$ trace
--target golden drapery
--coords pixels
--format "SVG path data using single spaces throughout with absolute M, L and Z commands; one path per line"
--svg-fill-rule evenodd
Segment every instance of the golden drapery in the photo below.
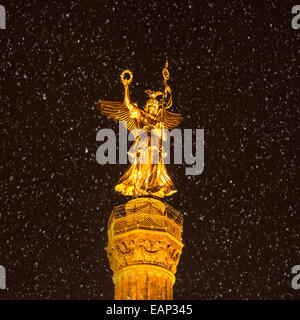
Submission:
M 132 151 L 128 153 L 132 160 L 132 163 L 118 182 L 115 188 L 115 190 L 127 196 L 141 196 L 150 195 L 160 197 L 169 196 L 177 191 L 167 171 L 164 163 L 164 159 L 166 155 L 162 146 L 159 145 L 159 139 L 165 138 L 164 131 L 159 128 L 160 123 L 158 122 L 154 126 L 145 125 L 144 135 L 138 136 L 131 149 Z M 152 142 L 151 139 L 151 128 L 152 130 Z M 140 120 L 144 123 L 144 118 Z
M 165 154 L 161 140 L 166 138 L 164 130 L 170 130 L 178 126 L 182 119 L 181 115 L 170 112 L 166 109 L 171 107 L 172 103 L 172 96 L 170 87 L 166 84 L 169 77 L 168 66 L 167 62 L 163 72 L 165 88 L 164 93 L 147 90 L 145 92 L 151 97 L 146 103 L 144 110 L 139 109 L 136 103 L 130 102 L 129 89 L 129 85 L 132 80 L 132 72 L 126 69 L 121 75 L 121 79 L 124 86 L 124 101 L 120 102 L 100 100 L 97 104 L 101 113 L 115 120 L 122 121 L 129 131 L 142 130 L 143 134 L 138 135 L 129 153 L 131 160 L 131 165 L 117 183 L 115 190 L 126 196 L 153 196 L 162 197 L 169 196 L 177 191 L 166 169 L 164 162 Z M 158 101 L 155 97 L 163 95 L 163 101 Z M 164 101 L 169 93 L 169 102 Z M 125 79 L 125 74 L 129 75 L 129 79 Z

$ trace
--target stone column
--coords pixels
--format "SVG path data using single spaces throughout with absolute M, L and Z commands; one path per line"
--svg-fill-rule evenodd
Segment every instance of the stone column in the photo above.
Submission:
M 125 300 L 129 299 L 134 300 L 169 300 L 173 299 L 173 286 L 175 282 L 175 276 L 183 245 L 181 235 L 183 223 L 182 215 L 172 207 L 158 200 L 151 198 L 137 198 L 125 204 L 114 208 L 109 220 L 108 229 L 108 239 L 107 252 L 111 268 L 114 272 L 113 276 L 113 280 L 115 287 L 115 300 Z

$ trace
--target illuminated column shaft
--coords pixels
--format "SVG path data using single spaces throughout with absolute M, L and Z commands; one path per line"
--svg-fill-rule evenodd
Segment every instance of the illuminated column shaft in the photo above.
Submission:
M 182 250 L 183 245 L 181 241 L 182 224 L 183 222 L 181 214 L 170 206 L 164 204 L 160 201 L 150 198 L 140 198 L 129 201 L 126 205 L 115 207 L 109 220 L 108 233 L 108 241 L 107 252 L 111 267 L 114 273 L 113 278 L 115 286 L 115 300 L 169 300 L 173 299 L 173 286 L 175 282 L 175 275 Z
M 114 278 L 115 288 L 115 300 L 125 300 L 129 299 L 134 300 L 173 300 L 173 284 L 175 279 L 174 275 L 170 276 L 170 274 L 164 272 L 163 268 L 154 266 L 147 265 L 146 268 L 138 265 L 139 266 L 131 266 L 119 271 Z

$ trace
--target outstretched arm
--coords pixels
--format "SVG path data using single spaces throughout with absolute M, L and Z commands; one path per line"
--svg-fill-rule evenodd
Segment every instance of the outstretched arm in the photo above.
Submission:
M 138 118 L 140 115 L 140 110 L 137 105 L 136 103 L 133 103 L 130 101 L 129 86 L 132 80 L 133 76 L 131 71 L 130 70 L 126 70 L 124 71 L 123 71 L 120 77 L 124 87 L 124 104 L 129 110 L 132 118 Z M 124 78 L 125 74 L 129 74 L 129 79 L 126 79 Z
M 130 98 L 129 89 L 129 85 L 127 84 L 125 85 L 123 81 L 124 89 L 124 102 L 126 105 L 130 105 Z
M 124 105 L 129 109 L 130 115 L 133 118 L 139 118 L 140 114 L 140 110 L 137 105 L 137 103 L 134 103 L 130 101 L 129 90 L 129 86 L 127 85 L 125 86 L 124 84 Z
M 133 78 L 133 75 L 131 71 L 127 69 L 128 70 L 124 70 L 121 74 L 120 77 L 124 87 L 124 104 L 128 106 L 129 104 L 130 106 L 130 99 L 129 90 L 129 86 Z M 125 75 L 129 75 L 129 79 L 125 79 Z
M 124 86 L 124 102 L 111 101 L 107 101 L 101 100 L 98 102 L 96 102 L 101 113 L 106 116 L 115 120 L 125 123 L 126 127 L 130 131 L 138 127 L 138 123 L 141 116 L 141 110 L 137 106 L 137 104 L 130 101 L 129 92 L 129 85 L 132 79 L 132 74 L 129 70 L 125 70 L 121 75 L 121 79 Z M 124 79 L 125 73 L 129 73 L 130 77 L 129 79 Z

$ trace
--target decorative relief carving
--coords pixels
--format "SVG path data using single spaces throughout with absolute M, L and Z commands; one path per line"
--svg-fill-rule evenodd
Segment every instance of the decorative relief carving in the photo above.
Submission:
M 139 238 L 131 239 L 128 240 L 122 239 L 109 245 L 107 249 L 108 256 L 112 270 L 115 271 L 123 267 L 138 264 L 151 264 L 161 266 L 171 271 L 175 274 L 176 272 L 181 253 L 181 247 L 174 243 L 172 245 L 166 236 L 165 241 L 144 239 L 139 234 Z

